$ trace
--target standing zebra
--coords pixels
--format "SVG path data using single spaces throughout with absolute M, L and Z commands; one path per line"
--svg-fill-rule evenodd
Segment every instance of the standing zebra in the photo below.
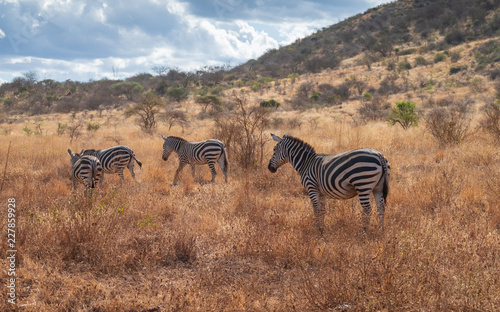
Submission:
M 121 145 L 106 149 L 98 150 L 90 149 L 81 151 L 81 155 L 91 155 L 97 157 L 100 161 L 102 165 L 104 173 L 118 173 L 121 182 L 122 184 L 124 179 L 123 172 L 126 166 L 128 168 L 134 180 L 135 180 L 134 165 L 133 159 L 136 161 L 140 168 L 142 168 L 142 163 L 136 158 L 134 153 L 131 149 L 126 146 Z M 104 179 L 104 175 L 102 179 Z
M 225 145 L 219 140 L 212 139 L 200 142 L 189 142 L 184 139 L 173 136 L 166 137 L 162 136 L 164 140 L 162 159 L 166 162 L 171 152 L 174 151 L 179 155 L 179 166 L 175 174 L 173 184 L 176 185 L 178 180 L 178 176 L 185 165 L 189 164 L 192 169 L 192 175 L 195 176 L 195 165 L 199 165 L 208 164 L 211 171 L 212 177 L 211 182 L 214 182 L 216 174 L 215 167 L 215 163 L 218 162 L 224 174 L 226 183 L 227 183 L 227 175 L 228 163 Z
M 290 162 L 300 175 L 301 181 L 306 190 L 312 202 L 317 226 L 322 234 L 324 229 L 325 201 L 325 195 L 338 199 L 348 199 L 358 195 L 364 211 L 364 223 L 363 228 L 366 232 L 371 213 L 370 198 L 370 193 L 374 194 L 380 221 L 379 225 L 383 229 L 385 206 L 384 208 L 389 189 L 390 166 L 386 158 L 376 150 L 365 148 L 348 151 L 337 155 L 316 154 L 313 147 L 299 139 L 285 135 L 281 138 L 271 133 L 272 138 L 278 142 L 274 148 L 274 152 L 268 166 L 269 170 L 274 173 L 283 164 Z
M 74 153 L 68 148 L 68 153 L 71 158 L 72 177 L 73 183 L 73 189 L 76 190 L 76 181 L 83 182 L 86 188 L 85 193 L 90 189 L 90 195 L 92 195 L 91 191 L 99 182 L 102 176 L 103 169 L 99 159 L 93 156 L 82 156 L 78 153 Z

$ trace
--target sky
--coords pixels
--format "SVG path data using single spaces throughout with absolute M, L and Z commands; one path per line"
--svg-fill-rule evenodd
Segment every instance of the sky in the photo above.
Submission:
M 366 10 L 393 1 L 389 0 L 289 0 L 285 1 L 269 0 L 146 0 L 137 1 L 115 0 L 95 0 L 91 1 L 73 0 L 0 0 L 0 85 L 31 71 L 37 72 L 39 80 L 48 79 L 59 81 L 71 80 L 83 82 L 104 79 L 125 79 L 140 73 L 156 74 L 152 68 L 160 66 L 188 71 L 211 65 L 224 65 L 235 66 L 259 57 L 268 50 L 289 44 L 297 40 Z

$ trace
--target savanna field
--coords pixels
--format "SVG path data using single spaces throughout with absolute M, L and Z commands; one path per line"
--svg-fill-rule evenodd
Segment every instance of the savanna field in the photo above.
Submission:
M 190 98 L 176 107 L 186 115 L 190 124 L 171 124 L 160 122 L 151 135 L 141 131 L 134 116 L 125 116 L 125 108 L 34 116 L 18 115 L 13 122 L 0 124 L 1 236 L 7 238 L 8 200 L 15 197 L 16 305 L 9 304 L 5 286 L 0 293 L 0 310 L 39 311 L 500 311 L 500 150 L 498 142 L 485 125 L 485 106 L 495 107 L 500 85 L 487 77 L 465 72 L 450 76 L 450 67 L 470 63 L 472 46 L 464 48 L 458 65 L 448 61 L 412 69 L 410 74 L 393 75 L 381 61 L 368 68 L 347 59 L 339 70 L 329 70 L 282 81 L 258 92 L 245 91 L 245 108 L 257 107 L 262 99 L 276 98 L 283 106 L 267 110 L 268 121 L 263 129 L 262 154 L 245 169 L 237 160 L 236 142 L 228 146 L 229 176 L 227 185 L 218 164 L 215 183 L 206 183 L 211 177 L 208 166 L 198 166 L 193 179 L 189 165 L 182 171 L 178 186 L 171 185 L 179 162 L 174 153 L 166 163 L 162 159 L 162 136 L 176 135 L 194 142 L 216 137 L 224 142 L 229 124 L 219 124 Z M 380 151 L 391 164 L 390 190 L 386 207 L 384 232 L 380 230 L 373 200 L 371 223 L 365 235 L 362 230 L 362 210 L 357 197 L 345 201 L 328 199 L 323 236 L 316 228 L 311 202 L 300 182 L 298 173 L 287 163 L 272 175 L 267 168 L 274 146 L 270 133 L 293 135 L 312 145 L 318 153 L 336 154 L 355 148 L 368 147 Z M 405 130 L 398 124 L 392 125 L 363 106 L 376 101 L 354 95 L 340 105 L 293 109 L 287 101 L 297 93 L 300 85 L 311 81 L 311 85 L 330 83 L 335 85 L 356 77 L 370 86 L 378 87 L 386 76 L 394 76 L 393 83 L 405 90 L 382 98 L 390 106 L 376 108 L 387 112 L 396 102 L 407 100 L 415 102 L 421 116 L 419 124 Z M 91 148 L 107 148 L 121 144 L 130 147 L 143 165 L 141 170 L 135 163 L 136 182 L 125 169 L 125 183 L 121 186 L 117 175 L 106 175 L 103 185 L 96 189 L 92 200 L 86 199 L 82 183 L 73 192 L 68 148 L 76 152 Z M 465 134 L 452 142 L 447 142 L 448 130 L 435 134 L 429 124 L 449 116 L 439 109 L 452 109 L 467 111 L 449 125 L 466 121 Z M 6 257 L 0 257 L 0 277 L 3 285 L 7 284 L 10 263 Z M 71 128 L 79 119 L 84 121 L 78 135 L 72 135 Z M 7 242 L 1 245 L 2 254 L 7 255 Z M 224 97 L 231 101 L 231 92 L 225 90 Z M 441 115 L 428 114 L 434 109 Z
M 220 168 L 214 184 L 206 183 L 211 177 L 207 166 L 198 167 L 194 180 L 186 167 L 177 186 L 171 184 L 179 160 L 173 154 L 167 163 L 161 159 L 163 141 L 159 134 L 181 136 L 193 141 L 211 138 L 213 124 L 210 119 L 194 121 L 188 129 L 161 125 L 154 136 L 145 135 L 132 121 L 117 113 L 118 123 L 95 116 L 102 126 L 98 131 L 85 131 L 70 143 L 67 135 L 57 135 L 57 121 L 71 120 L 71 115 L 46 116 L 44 120 L 45 135 L 23 135 L 24 123 L 11 125 L 11 134 L 2 136 L 0 150 L 2 174 L 9 150 L 1 199 L 3 221 L 6 217 L 8 197 L 16 200 L 16 241 L 17 251 L 16 276 L 17 310 L 22 311 L 222 311 L 496 311 L 500 306 L 500 180 L 500 158 L 498 145 L 482 131 L 476 131 L 459 145 L 441 146 L 422 126 L 403 131 L 401 127 L 375 121 L 358 126 L 329 108 L 303 112 L 274 112 L 275 116 L 313 118 L 317 121 L 292 128 L 286 125 L 267 128 L 263 162 L 246 171 L 233 162 L 229 151 L 229 183 L 225 184 Z M 361 207 L 357 198 L 343 201 L 327 200 L 326 226 L 324 236 L 315 229 L 311 203 L 294 169 L 287 164 L 272 175 L 267 168 L 273 145 L 268 132 L 293 134 L 314 146 L 319 153 L 336 153 L 360 147 L 371 147 L 383 153 L 391 164 L 391 177 L 384 232 L 379 231 L 375 209 L 367 235 L 362 232 Z M 136 182 L 125 171 L 125 184 L 120 188 L 118 175 L 107 175 L 103 186 L 95 190 L 92 203 L 85 199 L 83 184 L 72 192 L 68 148 L 78 151 L 84 148 L 113 146 L 118 143 L 130 146 L 143 164 L 142 170 L 135 166 Z M 0 294 L 2 310 L 11 310 L 5 290 Z M 2 280 L 7 281 L 8 261 L 1 258 Z M 2 232 L 7 233 L 7 223 L 2 221 Z M 6 244 L 2 244 L 2 253 L 6 254 Z

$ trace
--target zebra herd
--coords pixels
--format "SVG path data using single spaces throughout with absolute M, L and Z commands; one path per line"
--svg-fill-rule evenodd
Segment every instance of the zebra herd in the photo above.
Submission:
M 270 172 L 275 173 L 279 167 L 286 163 L 290 163 L 299 174 L 301 181 L 309 196 L 313 206 L 316 226 L 322 234 L 324 227 L 325 205 L 326 196 L 337 199 L 349 199 L 358 195 L 364 213 L 363 228 L 367 228 L 371 214 L 370 193 L 374 195 L 379 217 L 379 225 L 383 230 L 385 205 L 389 189 L 390 165 L 386 158 L 378 151 L 368 148 L 357 149 L 334 155 L 317 154 L 314 148 L 307 143 L 297 138 L 285 135 L 281 138 L 271 133 L 273 140 L 277 142 L 268 166 Z M 142 164 L 131 149 L 125 146 L 117 146 L 103 150 L 83 150 L 79 153 L 73 153 L 68 149 L 71 160 L 73 183 L 73 188 L 76 189 L 76 181 L 83 182 L 87 190 L 92 190 L 98 183 L 103 181 L 103 173 L 117 173 L 123 183 L 123 170 L 127 167 L 135 180 L 134 161 L 142 168 Z M 179 174 L 187 164 L 191 165 L 193 177 L 195 173 L 195 165 L 207 164 L 211 171 L 213 183 L 216 175 L 215 165 L 218 161 L 227 183 L 228 160 L 225 146 L 221 141 L 213 139 L 199 142 L 189 142 L 176 136 L 162 137 L 164 141 L 162 159 L 167 161 L 172 151 L 177 152 L 179 159 L 179 165 L 174 176 L 173 185 L 177 184 Z

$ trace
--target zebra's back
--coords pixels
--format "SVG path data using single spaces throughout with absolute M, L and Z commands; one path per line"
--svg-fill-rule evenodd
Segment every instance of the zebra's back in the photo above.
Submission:
M 217 161 L 223 153 L 225 146 L 221 141 L 213 139 L 208 140 L 199 142 L 189 142 L 185 143 L 182 147 L 182 151 L 179 152 L 180 157 L 185 156 L 188 163 L 195 164 L 206 164 L 210 161 Z
M 337 155 L 318 155 L 318 165 L 312 167 L 319 186 L 320 192 L 339 199 L 348 199 L 366 191 L 371 191 L 381 179 L 384 173 L 384 164 L 381 162 L 386 160 L 378 151 L 372 149 L 365 148 L 348 151 Z
M 126 146 L 121 145 L 106 149 L 98 150 L 87 150 L 82 152 L 83 155 L 92 155 L 97 157 L 100 161 L 102 165 L 103 169 L 105 173 L 117 173 L 119 170 L 123 170 L 132 160 L 134 153 L 131 149 Z

